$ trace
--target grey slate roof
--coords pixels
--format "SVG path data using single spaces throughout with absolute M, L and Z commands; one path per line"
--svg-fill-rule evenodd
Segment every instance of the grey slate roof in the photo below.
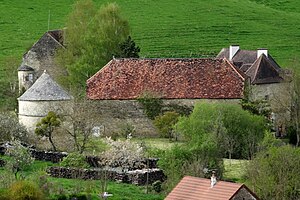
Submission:
M 49 101 L 66 100 L 70 100 L 74 98 L 71 96 L 65 91 L 64 91 L 45 71 L 36 81 L 22 96 L 17 99 L 20 101 Z
M 249 69 L 249 65 L 251 65 L 258 59 L 257 56 L 257 51 L 253 50 L 247 50 L 239 49 L 232 59 L 232 61 L 236 67 L 240 68 L 243 72 L 247 71 Z M 220 59 L 225 58 L 229 59 L 229 48 L 223 48 L 216 57 Z M 269 54 L 267 58 L 270 62 L 276 69 L 280 69 L 280 67 L 273 58 L 270 54 Z
M 280 71 L 282 70 L 275 65 L 274 65 L 271 60 L 267 58 L 263 53 L 253 64 L 245 73 L 251 78 L 251 83 L 254 84 L 276 83 L 282 82 L 284 80 L 283 79 L 280 75 Z
M 35 70 L 31 67 L 26 65 L 21 65 L 18 69 L 18 71 L 33 71 Z
M 257 57 L 257 51 L 251 50 L 245 50 L 239 49 L 233 57 L 231 62 L 235 65 L 237 69 L 241 70 L 243 72 L 248 76 L 251 78 L 251 83 L 254 84 L 261 84 L 278 83 L 283 81 L 283 77 L 280 75 L 283 71 L 269 53 L 268 56 L 263 55 L 258 58 Z M 216 57 L 217 58 L 225 58 L 229 59 L 229 48 L 223 48 Z

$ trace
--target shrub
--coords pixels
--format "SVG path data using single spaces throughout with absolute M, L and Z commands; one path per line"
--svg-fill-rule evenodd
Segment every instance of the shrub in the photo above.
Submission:
M 148 92 L 143 93 L 138 99 L 138 103 L 139 101 L 143 106 L 144 112 L 147 116 L 149 118 L 153 120 L 154 118 L 160 114 L 163 106 L 163 102 L 160 98 L 153 94 Z
M 158 180 L 159 181 L 155 181 L 152 185 L 153 190 L 158 193 L 160 193 L 162 188 L 162 182 Z
M 9 195 L 15 200 L 43 200 L 44 198 L 44 196 L 42 192 L 38 187 L 38 186 L 33 183 L 34 182 L 27 181 L 18 181 L 11 185 L 11 186 L 9 189 Z
M 22 171 L 27 167 L 33 163 L 34 159 L 32 158 L 28 148 L 24 147 L 20 142 L 21 141 L 13 141 L 12 143 L 12 147 L 7 148 L 6 153 L 8 155 L 12 158 L 7 162 L 6 167 L 14 173 L 16 178 L 17 178 L 18 172 Z
M 69 167 L 84 168 L 88 168 L 89 166 L 87 162 L 86 161 L 86 157 L 84 155 L 74 152 L 69 154 L 67 155 L 69 156 L 64 157 L 62 162 L 61 163 L 60 162 L 61 166 L 65 167 Z
M 27 139 L 28 134 L 26 129 L 23 125 L 19 124 L 18 118 L 15 116 L 8 113 L 0 113 L 0 142 L 4 142 L 9 141 L 13 138 L 18 139 L 23 141 L 27 141 L 28 137 Z
M 287 145 L 283 146 L 277 147 L 270 147 L 267 151 L 263 151 L 257 154 L 254 160 L 252 160 L 247 168 L 246 173 L 247 180 L 261 199 L 272 199 L 277 200 L 288 199 L 295 200 L 300 198 L 299 187 L 300 189 L 300 173 L 299 169 L 300 157 L 300 149 Z
M 156 126 L 159 131 L 161 137 L 167 138 L 171 139 L 172 137 L 172 132 L 174 128 L 174 125 L 178 122 L 179 114 L 175 112 L 168 112 L 170 111 L 166 112 L 162 115 L 156 117 L 154 121 L 154 125 Z
M 142 159 L 144 155 L 144 151 L 143 147 L 139 144 L 131 141 L 129 138 L 125 140 L 119 140 L 115 141 L 110 138 L 106 138 L 106 140 L 105 141 L 110 148 L 104 152 L 100 155 L 101 159 L 99 163 L 100 165 L 105 166 L 109 166 L 114 167 L 121 166 L 124 168 L 129 168 L 133 167 L 136 163 L 136 161 L 138 161 Z

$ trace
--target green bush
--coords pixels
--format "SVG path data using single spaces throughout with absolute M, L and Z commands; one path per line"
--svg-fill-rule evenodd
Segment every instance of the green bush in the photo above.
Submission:
M 43 200 L 44 198 L 43 192 L 39 189 L 37 185 L 30 181 L 18 181 L 14 183 L 13 183 L 9 189 L 9 195 L 15 200 Z
M 170 111 L 166 112 L 162 115 L 155 117 L 154 124 L 158 130 L 160 134 L 160 137 L 167 138 L 171 139 L 172 137 L 172 132 L 174 128 L 174 125 L 178 122 L 179 114 L 175 112 L 171 112 Z
M 155 181 L 152 185 L 153 190 L 158 193 L 160 193 L 162 189 L 162 182 L 158 180 L 159 181 Z
M 153 120 L 156 116 L 160 115 L 162 110 L 163 104 L 163 103 L 162 99 L 158 97 L 159 96 L 153 94 L 149 92 L 144 92 L 137 100 L 142 104 L 144 111 L 144 112 L 147 116 L 149 118 Z
M 86 157 L 84 155 L 74 152 L 69 154 L 68 155 L 68 156 L 63 158 L 63 161 L 59 164 L 64 167 L 69 167 L 84 168 L 88 168 L 89 166 L 87 162 L 86 161 Z

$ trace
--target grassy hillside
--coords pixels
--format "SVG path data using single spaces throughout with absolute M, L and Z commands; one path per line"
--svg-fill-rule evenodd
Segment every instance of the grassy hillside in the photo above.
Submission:
M 275 59 L 283 66 L 288 66 L 292 58 L 300 55 L 300 4 L 295 1 L 271 0 L 193 0 L 186 1 L 178 0 L 115 0 L 120 6 L 125 17 L 129 20 L 132 30 L 132 36 L 142 50 L 141 57 L 192 57 L 211 56 L 217 54 L 222 47 L 227 47 L 231 44 L 240 44 L 242 48 L 253 49 L 264 47 L 268 48 Z M 6 81 L 2 72 L 4 57 L 12 55 L 21 59 L 22 55 L 48 28 L 48 17 L 50 9 L 51 18 L 49 29 L 55 29 L 62 28 L 64 24 L 66 15 L 70 12 L 74 0 L 30 0 L 26 1 L 10 0 L 0 0 L 1 17 L 0 22 L 0 82 Z M 99 6 L 108 0 L 94 0 Z

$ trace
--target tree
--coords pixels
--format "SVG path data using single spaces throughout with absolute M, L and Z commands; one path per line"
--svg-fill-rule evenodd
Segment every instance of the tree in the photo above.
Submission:
M 181 117 L 177 125 L 178 131 L 182 133 L 186 139 L 199 142 L 200 144 L 204 143 L 209 134 L 214 139 L 218 146 L 222 148 L 230 158 L 234 155 L 237 158 L 251 158 L 257 150 L 259 141 L 263 139 L 265 128 L 265 121 L 262 116 L 254 115 L 242 109 L 240 105 L 236 104 L 212 103 L 203 102 L 195 105 L 193 112 L 189 117 Z
M 11 158 L 6 165 L 14 174 L 16 179 L 18 178 L 18 173 L 22 171 L 28 166 L 32 164 L 34 160 L 31 156 L 29 149 L 23 146 L 20 141 L 15 140 L 11 142 L 11 147 L 8 147 L 6 151 L 6 154 L 10 156 Z
M 22 125 L 19 123 L 18 119 L 15 115 L 8 113 L 0 113 L 0 142 L 10 141 L 14 138 L 22 141 L 27 142 L 28 137 L 27 139 L 28 134 L 26 128 Z
M 120 44 L 120 50 L 121 48 L 120 54 L 117 54 L 116 57 L 121 58 L 139 58 L 139 55 L 140 49 L 135 43 L 132 39 L 131 36 L 127 36 L 129 37 L 124 42 Z
M 53 134 L 55 130 L 55 128 L 59 127 L 61 124 L 61 122 L 58 115 L 55 112 L 51 111 L 45 116 L 45 117 L 41 119 L 41 121 L 37 123 L 36 127 L 35 132 L 37 135 L 47 137 L 52 146 L 54 152 L 55 151 L 57 150 L 55 145 L 53 141 Z
M 73 110 L 72 116 L 68 116 L 71 118 L 72 124 L 70 128 L 66 129 L 67 133 L 71 136 L 74 142 L 76 150 L 80 153 L 80 154 L 84 152 L 86 148 L 86 146 L 90 140 L 93 134 L 93 128 L 97 125 L 96 120 L 96 116 L 97 114 L 91 101 L 83 100 L 78 100 L 78 99 L 74 101 Z
M 295 200 L 300 198 L 300 173 L 299 169 L 300 157 L 300 149 L 285 145 L 286 146 L 275 147 L 271 147 L 269 150 L 258 153 L 255 159 L 251 161 L 247 169 L 246 176 L 247 174 L 247 179 L 252 186 L 254 190 L 258 195 L 262 199 L 286 200 L 291 199 L 295 199 Z
M 177 122 L 179 117 L 179 114 L 175 112 L 168 112 L 170 111 L 166 112 L 162 115 L 156 117 L 154 121 L 154 125 L 156 126 L 160 133 L 162 137 L 169 138 L 171 141 L 172 136 L 172 132 L 174 128 L 174 126 Z
M 133 56 L 137 52 L 139 48 L 134 46 L 135 45 L 129 36 L 129 24 L 122 16 L 119 8 L 116 3 L 110 3 L 97 10 L 94 4 L 91 0 L 81 0 L 74 4 L 73 10 L 69 15 L 66 23 L 65 40 L 66 49 L 61 49 L 58 53 L 58 62 L 62 66 L 66 67 L 68 74 L 68 80 L 70 81 L 71 87 L 75 88 L 80 87 L 81 89 L 85 87 L 86 80 L 100 69 L 110 60 L 115 56 L 119 55 L 122 56 L 128 55 Z M 126 53 L 128 48 L 133 52 L 130 53 Z
M 134 166 L 135 162 L 142 160 L 144 157 L 144 151 L 143 147 L 139 144 L 135 142 L 131 141 L 130 137 L 125 140 L 119 140 L 115 141 L 109 137 L 108 136 L 105 140 L 106 143 L 109 147 L 109 149 L 104 152 L 100 155 L 101 159 L 100 163 L 102 166 L 117 167 L 121 166 L 126 169 L 130 169 Z

